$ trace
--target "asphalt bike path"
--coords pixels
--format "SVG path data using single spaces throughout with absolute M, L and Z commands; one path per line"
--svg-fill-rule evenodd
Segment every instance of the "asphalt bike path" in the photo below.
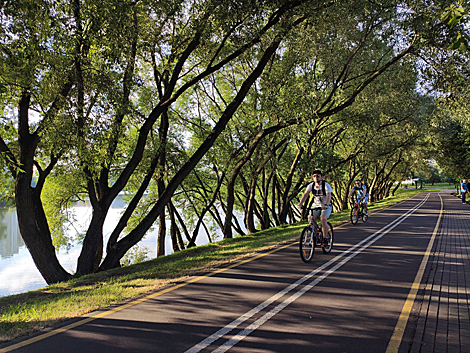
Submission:
M 410 300 L 409 296 L 429 246 L 442 220 L 442 197 L 437 193 L 422 193 L 393 207 L 371 214 L 367 223 L 345 224 L 335 228 L 335 243 L 331 254 L 325 255 L 318 247 L 311 263 L 305 264 L 300 260 L 297 242 L 256 256 L 204 276 L 199 276 L 133 301 L 68 322 L 58 327 L 1 345 L 0 352 L 182 352 L 308 352 L 320 349 L 326 352 L 381 352 L 406 351 L 421 333 L 418 329 L 419 308 L 423 308 L 424 294 L 416 300 Z M 407 305 L 412 307 L 409 313 L 403 311 Z

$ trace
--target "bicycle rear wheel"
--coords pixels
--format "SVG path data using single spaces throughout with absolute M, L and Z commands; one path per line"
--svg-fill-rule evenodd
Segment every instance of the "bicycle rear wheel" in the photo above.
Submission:
M 362 219 L 363 222 L 367 222 L 368 218 L 368 214 L 367 216 L 366 213 L 364 209 L 364 205 L 361 205 L 361 209 Z
M 333 246 L 334 240 L 334 234 L 332 225 L 328 221 L 328 230 L 327 239 L 327 243 L 326 245 L 322 247 L 322 251 L 326 254 L 331 252 Z
M 353 225 L 357 224 L 359 216 L 358 218 L 358 216 L 359 210 L 357 206 L 353 206 L 352 210 L 351 208 L 351 213 L 350 218 L 351 222 Z
M 311 227 L 307 225 L 303 230 L 300 237 L 299 246 L 300 254 L 302 261 L 306 263 L 310 262 L 313 257 L 315 246 L 315 238 Z

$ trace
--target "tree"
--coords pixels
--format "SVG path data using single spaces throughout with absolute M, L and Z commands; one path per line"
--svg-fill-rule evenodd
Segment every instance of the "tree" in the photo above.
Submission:
M 436 124 L 433 130 L 434 136 L 433 141 L 434 151 L 433 156 L 435 156 L 436 160 L 445 173 L 453 176 L 457 179 L 463 179 L 470 175 L 470 169 L 469 165 L 470 159 L 470 154 L 469 150 L 470 142 L 470 130 L 464 125 L 456 119 L 443 118 L 439 119 L 439 124 Z M 442 112 L 438 115 L 441 117 L 446 113 Z
M 176 204 L 188 194 L 195 219 L 193 232 L 204 225 L 205 213 L 225 228 L 228 237 L 234 225 L 232 207 L 243 208 L 248 229 L 253 232 L 255 214 L 265 227 L 293 217 L 289 204 L 296 196 L 308 172 L 309 160 L 315 150 L 321 164 L 332 168 L 348 161 L 350 157 L 339 158 L 335 150 L 344 135 L 343 121 L 332 118 L 353 105 L 365 89 L 391 68 L 419 48 L 411 23 L 421 12 L 403 14 L 397 5 L 416 6 L 411 2 L 391 2 L 386 6 L 370 1 L 285 0 L 250 1 L 188 0 L 140 1 L 97 0 L 47 1 L 19 0 L 2 2 L 0 89 L 2 109 L 14 112 L 2 124 L 0 149 L 6 169 L 15 181 L 15 199 L 21 233 L 39 270 L 48 283 L 69 279 L 72 275 L 63 269 L 56 259 L 51 227 L 55 224 L 44 192 L 63 185 L 67 187 L 57 205 L 76 199 L 89 199 L 93 209 L 91 221 L 84 235 L 76 272 L 77 276 L 117 267 L 125 254 L 159 221 L 159 256 L 164 254 L 162 247 L 167 214 L 175 251 L 183 247 L 182 232 L 191 246 L 197 234 L 185 231 Z M 103 225 L 112 201 L 123 191 L 131 193 L 130 202 L 104 247 Z M 199 114 L 198 96 L 210 101 L 211 108 Z M 216 146 L 223 146 L 223 160 L 217 158 Z M 199 201 L 188 190 L 197 186 Z M 254 156 L 264 156 L 258 166 L 252 160 Z M 301 141 L 305 133 L 313 135 L 311 140 Z M 212 96 L 202 93 L 208 89 L 218 93 Z M 285 155 L 289 163 L 278 163 Z M 259 115 L 256 108 L 262 106 L 264 111 Z M 321 143 L 322 136 L 332 140 Z M 225 219 L 218 208 L 225 209 Z M 202 180 L 207 173 L 211 180 Z
M 20 230 L 37 267 L 48 283 L 65 280 L 71 277 L 57 261 L 41 197 L 45 181 L 57 168 L 60 172 L 76 174 L 83 183 L 77 193 L 87 194 L 93 208 L 92 219 L 85 235 L 76 273 L 81 275 L 118 266 L 123 255 L 138 242 L 161 214 L 177 188 L 213 144 L 261 73 L 289 29 L 305 19 L 307 1 L 268 2 L 264 3 L 204 1 L 196 3 L 182 1 L 146 2 L 107 1 L 35 2 L 26 0 L 3 3 L 2 33 L 8 38 L 2 45 L 2 86 L 8 91 L 2 98 L 4 107 L 17 107 L 16 137 L 12 140 L 0 140 L 0 149 L 16 182 L 15 194 Z M 122 232 L 138 204 L 158 165 L 162 166 L 167 110 L 189 89 L 251 50 L 258 53 L 258 60 L 204 141 L 160 191 L 156 202 L 138 224 L 123 237 Z M 106 257 L 102 260 L 103 239 L 102 228 L 108 210 L 112 202 L 136 174 L 141 176 L 142 183 L 109 240 Z M 146 90 L 156 92 L 146 110 L 139 110 L 132 96 Z M 145 85 L 141 78 L 147 72 L 146 62 L 153 63 L 154 85 Z M 155 146 L 150 139 L 159 120 L 161 139 Z M 37 110 L 40 115 L 39 123 L 30 123 L 30 110 Z M 311 11 L 333 4 L 328 2 L 316 2 Z M 36 186 L 30 186 L 35 174 L 38 180 Z M 70 169 L 63 167 L 66 161 Z
M 452 41 L 449 47 L 451 49 L 463 51 L 468 50 L 469 46 L 470 37 L 467 28 L 464 26 L 468 25 L 470 19 L 469 14 L 470 2 L 463 0 L 458 0 L 456 4 L 452 4 L 444 9 L 444 12 L 440 18 L 451 30 L 454 29 L 456 33 L 452 38 Z

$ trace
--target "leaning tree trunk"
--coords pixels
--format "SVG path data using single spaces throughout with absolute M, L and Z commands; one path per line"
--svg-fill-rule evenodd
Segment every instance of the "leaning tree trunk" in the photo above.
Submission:
M 208 213 L 215 203 L 220 192 L 220 189 L 224 179 L 225 173 L 224 171 L 218 181 L 216 188 L 211 198 L 198 217 L 198 220 L 195 227 L 193 231 L 193 235 L 190 240 L 187 246 L 188 248 L 196 246 L 196 239 L 199 233 L 200 227 L 201 225 L 205 226 L 203 221 L 206 214 Z M 203 183 L 198 176 L 196 172 L 195 174 L 202 188 L 206 188 Z M 209 233 L 208 235 L 209 241 L 211 241 Z M 208 193 L 206 190 L 206 196 Z
M 34 192 L 30 186 L 30 179 L 25 173 L 21 173 L 17 176 L 15 191 L 16 207 L 19 229 L 23 239 L 32 257 L 35 264 L 45 281 L 50 284 L 68 280 L 72 277 L 68 272 L 64 270 L 57 258 L 55 249 L 53 245 L 49 229 L 47 225 L 47 221 L 40 202 L 35 201 Z
M 159 216 L 159 223 L 157 241 L 157 257 L 164 256 L 165 254 L 165 247 L 166 227 L 165 212 L 163 211 Z
M 49 228 L 40 197 L 42 186 L 45 180 L 45 175 L 40 177 L 39 183 L 35 188 L 31 187 L 34 156 L 39 140 L 37 133 L 31 134 L 29 130 L 28 117 L 29 104 L 31 96 L 28 92 L 24 92 L 19 102 L 18 131 L 19 154 L 20 156 L 19 163 L 21 170 L 13 170 L 13 174 L 15 178 L 15 199 L 19 230 L 36 266 L 43 277 L 48 284 L 64 281 L 70 279 L 71 275 L 65 271 L 58 261 Z M 14 156 L 10 154 L 13 161 Z
M 281 38 L 277 38 L 265 51 L 257 66 L 243 83 L 239 91 L 232 101 L 227 107 L 209 135 L 184 165 L 181 167 L 168 184 L 163 195 L 159 195 L 159 199 L 150 211 L 136 227 L 127 235 L 110 248 L 104 260 L 101 265 L 101 269 L 104 270 L 117 267 L 121 258 L 127 250 L 141 240 L 147 231 L 158 217 L 163 211 L 166 205 L 170 200 L 177 188 L 212 146 L 217 138 L 222 132 L 233 115 L 245 98 L 250 88 L 260 76 L 268 62 L 279 46 Z
M 280 192 L 277 185 L 278 183 L 277 178 L 274 174 L 272 185 L 271 200 L 271 207 L 270 209 L 271 215 L 275 223 L 275 226 L 279 226 L 280 224 L 278 216 L 275 210 L 277 209 L 276 204 L 276 197 L 277 197 L 279 192 Z
M 254 206 L 256 191 L 255 193 L 256 187 L 256 175 L 252 180 L 250 186 L 248 194 L 248 201 L 246 209 L 245 220 L 245 225 L 249 234 L 253 234 L 253 233 L 257 232 L 255 225 L 254 218 Z
M 394 196 L 395 196 L 396 191 L 398 190 L 401 184 L 399 181 L 398 181 L 396 185 L 391 191 L 391 195 Z
M 84 275 L 89 274 L 97 270 L 102 259 L 103 249 L 103 228 L 108 208 L 106 208 L 106 212 L 103 212 L 101 208 L 94 206 L 92 218 L 84 239 L 82 249 L 77 264 L 77 269 L 76 273 L 79 275 Z
M 171 209 L 171 207 L 168 207 L 169 211 L 170 221 L 170 234 L 172 242 L 173 252 L 177 252 L 181 250 L 179 246 L 177 234 L 177 226 L 174 214 Z
M 265 165 L 270 161 L 277 150 L 283 145 L 287 147 L 286 141 L 288 140 L 284 139 L 276 145 L 264 159 L 258 166 L 252 176 L 251 175 L 252 180 L 249 187 L 247 191 L 247 204 L 245 218 L 245 224 L 249 234 L 257 232 L 255 225 L 254 218 L 254 213 L 258 211 L 255 206 L 257 205 L 255 196 L 256 196 L 257 179 L 259 174 L 263 171 Z M 257 216 L 260 222 L 263 223 L 265 219 L 264 216 L 264 208 L 259 207 L 260 211 L 258 212 Z M 272 133 L 276 131 L 282 127 L 279 125 L 265 130 L 263 130 L 267 133 Z M 263 204 L 266 202 L 263 200 Z
M 274 169 L 270 174 L 266 180 L 265 173 L 265 171 L 263 171 L 263 181 L 264 193 L 262 197 L 263 202 L 262 205 L 262 214 L 261 229 L 264 230 L 270 228 L 269 206 L 268 204 L 269 198 L 268 200 L 270 185 L 270 183 L 272 179 L 274 173 Z
M 36 266 L 43 277 L 48 284 L 54 283 L 67 280 L 73 277 L 66 271 L 65 271 L 58 261 L 50 232 L 40 198 L 40 191 L 31 187 L 32 171 L 32 155 L 31 158 L 21 158 L 22 166 L 25 171 L 17 174 L 15 186 L 15 198 L 19 229 L 23 239 L 31 255 Z
M 281 198 L 282 202 L 280 206 L 279 219 L 280 224 L 287 224 L 287 217 L 290 206 L 291 198 L 290 200 L 289 195 L 291 190 L 294 173 L 300 161 L 304 151 L 304 148 L 300 147 L 298 151 L 295 158 L 291 165 L 291 167 L 286 180 L 284 191 Z

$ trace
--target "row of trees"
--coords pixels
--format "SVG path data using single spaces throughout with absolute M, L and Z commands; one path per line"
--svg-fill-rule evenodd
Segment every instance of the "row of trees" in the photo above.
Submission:
M 433 54 L 434 60 L 430 61 L 430 69 L 426 74 L 426 78 L 432 83 L 436 96 L 436 113 L 431 123 L 433 138 L 431 142 L 433 156 L 438 162 L 444 173 L 451 176 L 457 181 L 470 178 L 470 134 L 469 93 L 468 80 L 470 76 L 470 71 L 468 63 L 468 58 L 470 50 L 469 42 L 470 36 L 468 31 L 470 4 L 469 0 L 459 0 L 446 7 L 442 19 L 452 30 L 453 35 L 450 48 L 459 50 L 453 51 L 443 51 L 433 47 Z
M 1 1 L 1 37 L 0 94 L 3 113 L 0 132 L 0 150 L 4 164 L 2 180 L 15 180 L 5 194 L 14 194 L 20 231 L 39 271 L 49 284 L 73 277 L 57 262 L 56 247 L 65 243 L 66 210 L 75 199 L 88 199 L 94 211 L 86 232 L 81 235 L 82 247 L 75 276 L 118 267 L 123 256 L 154 226 L 158 227 L 158 255 L 164 255 L 164 237 L 170 233 L 175 251 L 193 245 L 202 227 L 210 235 L 211 225 L 222 229 L 225 238 L 233 237 L 233 231 L 242 234 L 300 219 L 294 206 L 309 180 L 311 169 L 322 168 L 335 189 L 333 201 L 336 209 L 347 208 L 347 194 L 355 178 L 367 180 L 373 201 L 389 195 L 396 182 L 425 161 L 428 120 L 435 109 L 434 101 L 416 88 L 428 47 L 448 47 L 453 33 L 435 17 L 449 4 L 445 1 L 428 4 L 412 0 L 387 2 L 318 0 L 201 0 L 197 1 L 47 0 Z M 126 209 L 104 245 L 103 224 L 112 202 L 123 191 L 131 195 Z M 239 224 L 238 215 L 243 214 L 244 224 Z

